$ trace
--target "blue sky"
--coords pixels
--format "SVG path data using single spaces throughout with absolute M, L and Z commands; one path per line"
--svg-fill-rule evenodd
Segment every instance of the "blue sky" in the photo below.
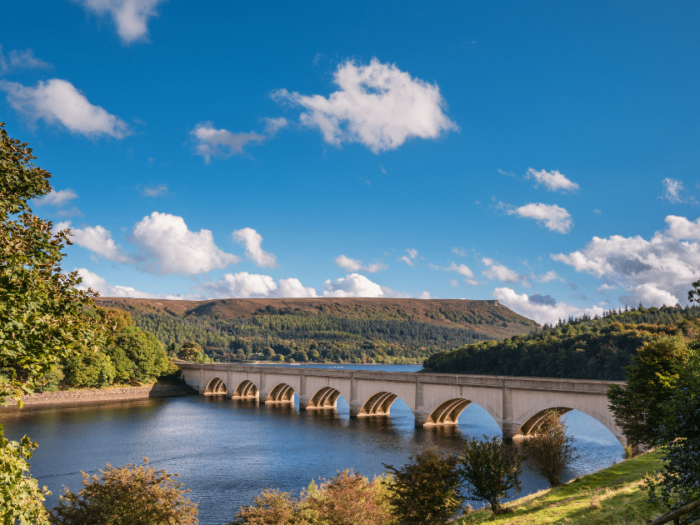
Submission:
M 27 1 L 4 5 L 0 28 L 0 116 L 11 136 L 30 142 L 41 166 L 53 173 L 54 193 L 33 205 L 36 212 L 75 234 L 63 268 L 80 271 L 85 283 L 105 295 L 183 298 L 345 296 L 497 299 L 516 311 L 541 322 L 633 304 L 685 304 L 690 283 L 700 277 L 700 59 L 699 4 L 695 2 L 209 2 L 142 0 Z

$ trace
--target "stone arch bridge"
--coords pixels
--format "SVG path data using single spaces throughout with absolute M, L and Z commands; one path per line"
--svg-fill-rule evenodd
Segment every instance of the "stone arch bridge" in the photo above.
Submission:
M 179 362 L 179 366 L 187 384 L 203 395 L 224 395 L 228 398 L 241 399 L 257 399 L 264 404 L 293 403 L 295 393 L 299 398 L 299 409 L 304 410 L 334 408 L 341 394 L 349 404 L 351 417 L 387 416 L 395 399 L 399 398 L 413 411 L 416 427 L 457 424 L 461 412 L 471 403 L 479 404 L 495 419 L 507 439 L 527 435 L 537 424 L 546 410 L 555 409 L 562 414 L 572 410 L 578 410 L 596 419 L 612 432 L 622 445 L 626 445 L 626 438 L 615 422 L 608 405 L 607 390 L 611 384 L 625 385 L 619 382 L 546 378 L 514 377 L 328 369 L 216 363 L 212 364 L 198 364 Z

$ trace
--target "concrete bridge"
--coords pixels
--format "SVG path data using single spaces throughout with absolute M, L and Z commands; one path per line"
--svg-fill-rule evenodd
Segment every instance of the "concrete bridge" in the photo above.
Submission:
M 460 414 L 470 403 L 476 403 L 487 411 L 496 421 L 502 430 L 504 439 L 528 435 L 541 419 L 545 411 L 555 408 L 562 414 L 572 410 L 578 410 L 592 417 L 609 429 L 622 444 L 626 446 L 626 438 L 615 422 L 608 405 L 607 391 L 610 384 L 625 384 L 620 382 L 543 378 L 484 376 L 452 374 L 389 372 L 358 370 L 320 369 L 231 364 L 196 364 L 180 362 L 179 366 L 188 385 L 196 389 L 203 395 L 220 395 L 235 399 L 257 399 L 264 404 L 293 403 L 295 393 L 299 398 L 299 410 L 335 408 L 340 395 L 344 396 L 350 407 L 350 417 L 372 417 L 389 415 L 391 405 L 399 397 L 414 413 L 416 427 L 457 424 Z

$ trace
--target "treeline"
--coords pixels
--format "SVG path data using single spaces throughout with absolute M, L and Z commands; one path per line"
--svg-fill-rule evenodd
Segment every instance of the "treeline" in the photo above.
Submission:
M 600 317 L 585 316 L 562 321 L 553 326 L 545 325 L 542 330 L 525 336 L 516 336 L 500 342 L 491 341 L 467 345 L 450 352 L 441 352 L 430 357 L 424 363 L 425 370 L 435 372 L 514 376 L 549 377 L 581 379 L 614 380 L 625 380 L 625 367 L 632 365 L 632 359 L 643 345 L 667 335 L 674 335 L 692 339 L 700 333 L 700 307 L 679 307 L 645 308 L 641 306 L 635 309 L 613 310 Z
M 103 344 L 96 348 L 80 348 L 69 356 L 56 362 L 52 370 L 43 377 L 36 391 L 47 392 L 70 388 L 95 388 L 118 384 L 136 384 L 149 383 L 162 376 L 178 376 L 178 369 L 171 362 L 162 344 L 153 334 L 136 327 L 129 313 L 121 310 L 98 308 L 91 314 L 105 327 L 107 335 Z
M 330 315 L 301 315 L 291 312 L 277 311 L 247 319 L 218 319 L 206 316 L 181 317 L 173 313 L 131 311 L 136 326 L 153 333 L 164 345 L 179 344 L 185 341 L 196 341 L 210 357 L 218 361 L 233 361 L 263 358 L 288 361 L 395 363 L 400 362 L 420 363 L 426 357 L 436 352 L 473 342 L 489 340 L 490 336 L 468 329 L 444 327 L 415 321 L 411 319 L 399 320 L 343 318 Z

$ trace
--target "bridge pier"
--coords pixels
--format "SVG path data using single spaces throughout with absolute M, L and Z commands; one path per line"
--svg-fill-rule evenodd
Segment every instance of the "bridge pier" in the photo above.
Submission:
M 311 398 L 307 396 L 301 397 L 303 396 L 299 395 L 299 410 L 307 410 L 307 409 L 311 403 Z

